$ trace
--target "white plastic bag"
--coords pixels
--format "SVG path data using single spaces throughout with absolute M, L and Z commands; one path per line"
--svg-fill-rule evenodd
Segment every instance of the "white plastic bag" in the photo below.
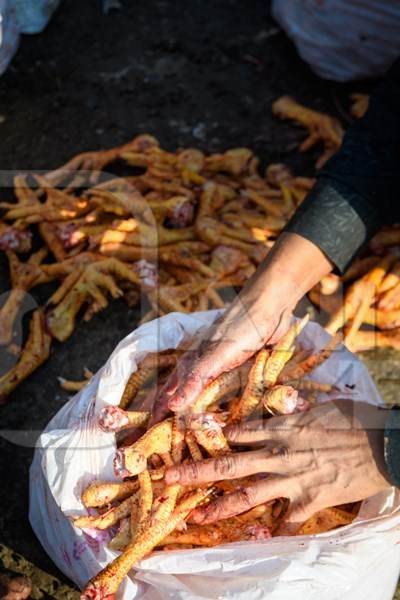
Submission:
M 117 595 L 118 599 L 131 600 L 142 598 L 148 600 L 189 600 L 234 598 L 240 600 L 321 600 L 391 600 L 396 583 L 400 562 L 400 505 L 398 493 L 393 488 L 364 502 L 359 516 L 353 524 L 326 534 L 237 543 L 213 548 L 155 553 L 141 562 L 134 578 L 127 578 Z M 110 533 L 94 530 L 81 531 L 73 527 L 69 516 L 86 513 L 80 499 L 83 489 L 95 479 L 116 480 L 111 463 L 115 450 L 114 435 L 102 432 L 97 425 L 98 414 L 105 405 L 117 405 L 130 373 L 145 353 L 176 347 L 184 337 L 193 335 L 213 322 L 221 311 L 210 311 L 190 315 L 173 313 L 142 326 L 121 341 L 105 365 L 82 391 L 69 401 L 51 421 L 39 440 L 30 474 L 30 522 L 45 549 L 60 569 L 81 587 L 118 554 L 106 548 Z M 314 372 L 313 379 L 335 383 L 339 388 L 338 396 L 368 401 L 379 405 L 382 401 L 365 367 L 343 347 Z M 308 323 L 299 340 L 307 348 L 319 349 L 326 343 L 328 335 L 318 324 Z
M 347 81 L 383 75 L 400 54 L 400 2 L 391 0 L 273 0 L 272 11 L 274 17 L 280 24 L 295 44 L 301 57 L 307 62 L 318 75 L 325 78 L 338 81 Z
M 15 9 L 9 0 L 0 0 L 0 75 L 5 71 L 17 49 L 19 40 L 19 31 L 17 25 L 17 21 Z
M 60 0 L 0 0 L 0 75 L 5 72 L 18 47 L 20 33 L 25 33 L 29 34 L 38 33 L 44 29 L 53 13 L 59 5 Z
M 13 0 L 16 10 L 18 28 L 21 33 L 32 34 L 41 32 L 47 24 L 53 13 L 59 5 L 60 0 Z

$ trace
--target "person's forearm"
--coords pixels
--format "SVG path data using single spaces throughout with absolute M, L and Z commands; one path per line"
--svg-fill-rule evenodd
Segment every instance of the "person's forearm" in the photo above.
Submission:
M 275 317 L 286 311 L 291 311 L 302 297 L 325 275 L 332 271 L 333 265 L 318 246 L 299 235 L 292 233 L 282 233 L 271 251 L 259 267 L 255 275 L 243 289 L 239 297 L 240 305 L 246 307 L 249 311 L 263 314 L 264 318 Z

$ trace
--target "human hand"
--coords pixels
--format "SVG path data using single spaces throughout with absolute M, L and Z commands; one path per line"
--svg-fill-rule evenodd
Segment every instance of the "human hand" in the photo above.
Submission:
M 226 495 L 193 513 L 192 521 L 198 524 L 207 524 L 242 513 L 257 505 L 282 497 L 289 498 L 290 506 L 283 525 L 278 533 L 292 533 L 313 514 L 324 508 L 362 500 L 379 492 L 390 486 L 383 455 L 383 434 L 386 411 L 365 403 L 356 403 L 349 400 L 340 400 L 319 405 L 307 412 L 246 423 L 224 429 L 225 436 L 231 445 L 248 446 L 253 449 L 202 461 L 190 463 L 168 469 L 166 479 L 168 484 L 179 482 L 183 485 L 199 485 L 203 483 L 227 479 L 237 479 L 256 474 L 266 475 L 249 486 Z
M 320 249 L 312 243 L 296 234 L 283 233 L 263 263 L 236 299 L 214 326 L 201 335 L 181 359 L 161 392 L 153 411 L 152 423 L 164 418 L 169 409 L 176 411 L 183 411 L 192 404 L 203 388 L 221 374 L 242 364 L 265 344 L 273 344 L 287 331 L 293 309 L 302 296 L 332 269 L 332 265 Z
M 278 341 L 288 328 L 292 313 L 288 310 L 271 315 L 266 307 L 264 312 L 257 306 L 250 307 L 240 296 L 232 307 L 210 328 L 197 338 L 194 343 L 184 354 L 166 385 L 163 392 L 168 401 L 169 410 L 182 411 L 192 404 L 205 387 L 222 373 L 229 371 L 241 365 L 267 343 L 272 344 Z

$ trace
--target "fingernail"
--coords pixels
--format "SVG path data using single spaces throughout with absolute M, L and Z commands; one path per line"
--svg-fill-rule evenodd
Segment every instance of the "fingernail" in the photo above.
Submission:
M 180 476 L 180 475 L 179 471 L 173 468 L 167 471 L 166 472 L 165 477 L 167 484 L 170 484 L 179 482 Z

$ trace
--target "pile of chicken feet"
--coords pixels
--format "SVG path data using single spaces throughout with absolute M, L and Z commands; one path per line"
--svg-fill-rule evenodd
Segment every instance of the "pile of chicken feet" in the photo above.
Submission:
M 174 153 L 163 150 L 151 135 L 141 135 L 124 145 L 108 150 L 80 154 L 58 169 L 44 175 L 18 174 L 14 180 L 15 202 L 0 202 L 0 250 L 5 253 L 9 262 L 11 289 L 0 309 L 0 348 L 15 357 L 13 368 L 0 375 L 0 399 L 4 400 L 18 384 L 48 358 L 52 339 L 62 342 L 71 335 L 80 316 L 87 321 L 106 307 L 111 299 L 123 297 L 130 306 L 136 306 L 145 297 L 149 307 L 143 321 L 174 311 L 187 312 L 223 307 L 228 295 L 242 287 L 268 252 L 281 231 L 313 185 L 314 179 L 296 176 L 284 164 L 270 164 L 264 173 L 259 173 L 257 157 L 247 148 L 239 148 L 208 156 L 196 149 L 179 149 Z M 366 349 L 375 345 L 400 347 L 399 260 L 389 260 L 382 293 L 391 293 L 391 302 L 370 295 L 372 311 L 362 312 L 363 319 L 346 310 L 341 326 L 351 321 L 352 349 Z M 302 152 L 321 142 L 324 147 L 323 156 L 318 161 L 318 167 L 337 150 L 344 133 L 337 119 L 304 107 L 286 96 L 273 103 L 273 112 L 280 118 L 289 119 L 308 129 L 309 135 L 300 147 Z M 54 291 L 32 317 L 28 338 L 22 350 L 15 342 L 16 327 L 25 298 L 38 285 L 53 283 Z M 381 232 L 371 245 L 370 253 L 345 275 L 344 282 L 357 279 L 378 263 L 377 256 L 400 244 L 400 228 L 392 227 Z M 311 293 L 311 298 L 329 313 L 341 300 L 338 289 L 343 282 L 337 280 L 333 297 L 330 278 Z M 123 163 L 131 174 L 118 177 L 106 173 L 114 162 Z M 383 330 L 374 337 L 372 332 L 358 332 L 359 325 L 373 322 Z M 32 252 L 32 242 L 39 238 L 42 244 Z
M 251 417 L 288 414 L 308 410 L 316 401 L 317 394 L 328 394 L 334 390 L 333 386 L 309 379 L 310 373 L 329 358 L 340 342 L 341 336 L 333 337 L 326 347 L 314 354 L 305 352 L 297 342 L 297 337 L 307 322 L 307 317 L 295 322 L 274 347 L 264 347 L 244 365 L 223 374 L 203 389 L 193 405 L 184 413 L 166 414 L 158 423 L 150 407 L 183 350 L 147 355 L 129 379 L 118 407 L 109 406 L 100 411 L 99 426 L 106 432 L 116 435 L 117 448 L 114 460 L 114 471 L 120 482 L 93 481 L 82 493 L 82 502 L 90 512 L 89 516 L 79 516 L 73 521 L 76 528 L 110 530 L 109 548 L 121 554 L 89 582 L 82 593 L 82 599 L 103 599 L 113 597 L 125 577 L 138 561 L 155 549 L 183 549 L 212 546 L 239 541 L 268 539 L 276 533 L 288 507 L 288 500 L 281 498 L 258 506 L 242 514 L 211 525 L 195 525 L 190 522 L 191 512 L 197 507 L 253 481 L 255 476 L 238 479 L 218 479 L 195 489 L 177 484 L 166 484 L 163 478 L 166 467 L 219 456 L 222 461 L 239 448 L 230 448 L 224 434 L 224 426 L 243 422 Z M 300 527 L 298 534 L 318 533 L 351 523 L 359 510 L 359 503 L 321 510 Z

